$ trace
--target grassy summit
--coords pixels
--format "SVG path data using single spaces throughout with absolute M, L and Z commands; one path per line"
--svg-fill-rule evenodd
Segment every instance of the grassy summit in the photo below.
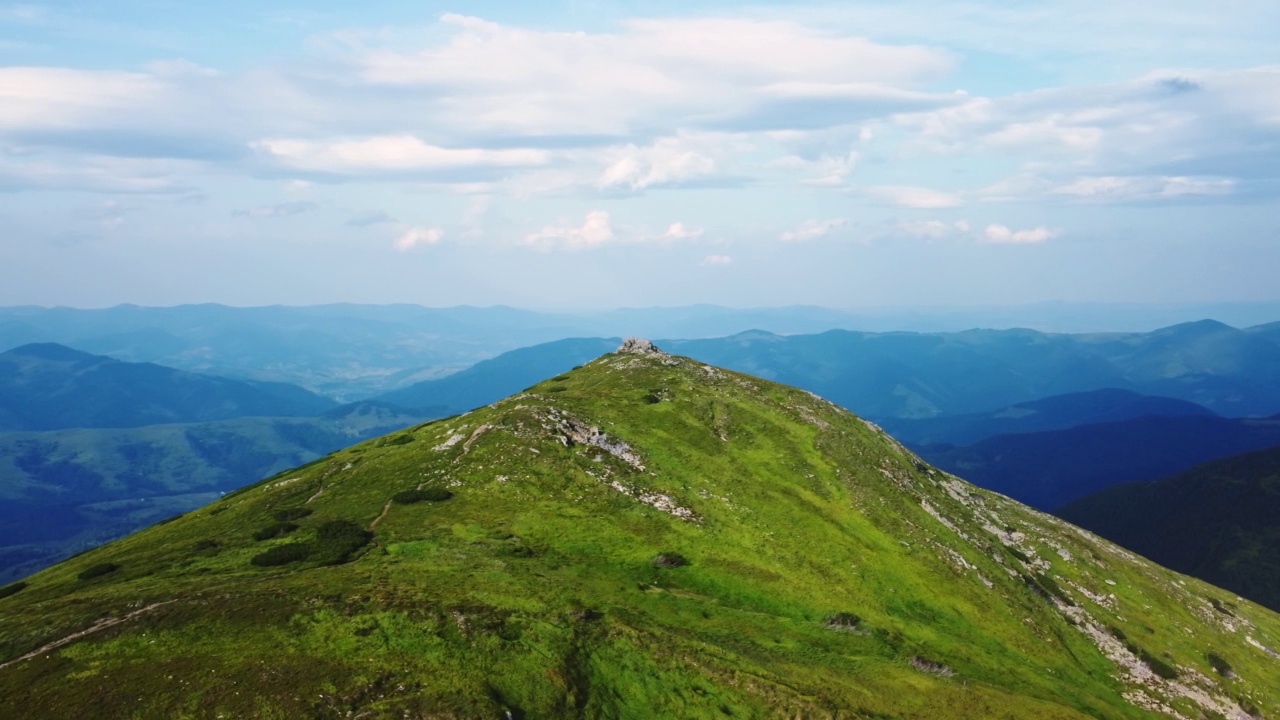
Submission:
M 1075 528 L 929 468 L 872 425 L 808 393 L 632 345 L 486 408 L 369 442 L 247 488 L 200 510 L 52 567 L 0 593 L 0 709 L 1 717 L 651 717 L 1099 718 L 1280 716 L 1280 616 L 1216 588 L 1166 571 Z

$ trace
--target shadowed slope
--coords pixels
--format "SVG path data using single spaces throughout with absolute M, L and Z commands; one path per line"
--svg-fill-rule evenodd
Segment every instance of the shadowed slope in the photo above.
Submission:
M 1079 499 L 1055 513 L 1167 566 L 1230 589 L 1274 609 L 1280 609 L 1280 446 L 1207 463 L 1171 477 L 1151 482 L 1122 485 Z

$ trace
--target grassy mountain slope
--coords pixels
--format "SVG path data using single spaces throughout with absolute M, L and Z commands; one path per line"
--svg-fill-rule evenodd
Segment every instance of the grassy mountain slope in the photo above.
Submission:
M 128 363 L 54 344 L 33 344 L 0 353 L 0 430 L 53 430 L 78 427 L 122 428 L 164 423 L 209 421 L 251 416 L 303 416 L 319 414 L 336 406 L 335 402 L 295 386 L 277 383 L 251 382 L 191 373 L 148 363 Z
M 805 392 L 663 354 L 613 353 L 494 405 L 362 444 L 227 496 L 215 504 L 47 569 L 0 601 L 0 715 L 218 717 L 627 717 L 1150 718 L 1174 711 L 1186 717 L 1280 715 L 1280 616 L 1200 582 L 1175 575 L 1089 534 L 925 466 L 877 428 Z
M 931 444 L 942 443 L 965 445 L 998 435 L 1059 430 L 1082 425 L 1124 421 L 1146 416 L 1213 416 L 1213 412 L 1197 404 L 1171 398 L 1149 396 L 1114 388 L 1054 396 L 1017 404 L 997 411 L 916 419 L 890 419 L 881 424 L 899 440 L 911 444 Z
M 331 452 L 417 422 L 420 418 L 390 407 L 362 403 L 333 410 L 318 418 L 241 418 L 208 423 L 162 425 L 120 429 L 88 429 L 0 434 L 0 582 L 21 577 L 80 551 L 205 504 L 226 492 Z
M 965 447 L 923 446 L 916 448 L 930 461 L 981 486 L 1005 494 L 1041 509 L 1054 509 L 1076 499 L 1113 485 L 1162 478 L 1201 463 L 1280 444 L 1280 418 L 1258 419 L 1231 419 L 1212 416 L 1148 416 L 1120 422 L 1086 425 L 1063 430 L 996 436 Z
M 1151 482 L 1120 485 L 1080 499 L 1056 511 L 1059 516 L 1099 534 L 1160 563 L 1241 594 L 1280 611 L 1280 446 L 1261 451 L 1206 463 L 1172 477 Z

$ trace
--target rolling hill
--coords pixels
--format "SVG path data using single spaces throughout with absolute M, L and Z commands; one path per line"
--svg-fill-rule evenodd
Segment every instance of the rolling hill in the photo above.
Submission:
M 148 363 L 132 363 L 94 355 L 55 344 L 31 344 L 0 353 L 0 431 L 27 430 L 57 430 L 69 428 L 124 428 L 166 423 L 191 423 L 251 416 L 313 416 L 334 408 L 338 403 L 292 385 L 238 380 L 192 373 Z
M 1280 713 L 1280 616 L 1209 585 L 1172 573 L 1085 532 L 928 467 L 873 425 L 811 394 L 629 342 L 613 353 L 482 409 L 373 440 L 227 495 L 211 505 L 67 561 L 0 591 L 0 715 L 51 717 L 638 717 L 1118 718 L 1272 716 Z
M 1164 565 L 1235 592 L 1280 611 L 1280 446 L 1205 463 L 1173 476 L 1149 482 L 1126 484 L 1083 497 L 1057 510 L 1056 514 Z
M 286 468 L 419 421 L 422 417 L 385 405 L 362 403 L 334 409 L 316 418 L 242 418 L 205 423 L 157 425 L 135 428 L 70 430 L 0 434 L 0 582 L 16 579 L 78 552 L 207 503 L 226 493 Z

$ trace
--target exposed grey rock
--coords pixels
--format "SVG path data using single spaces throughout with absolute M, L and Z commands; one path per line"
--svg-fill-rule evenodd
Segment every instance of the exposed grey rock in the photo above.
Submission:
M 657 355 L 666 354 L 650 341 L 643 338 L 627 337 L 615 352 L 622 354 Z

